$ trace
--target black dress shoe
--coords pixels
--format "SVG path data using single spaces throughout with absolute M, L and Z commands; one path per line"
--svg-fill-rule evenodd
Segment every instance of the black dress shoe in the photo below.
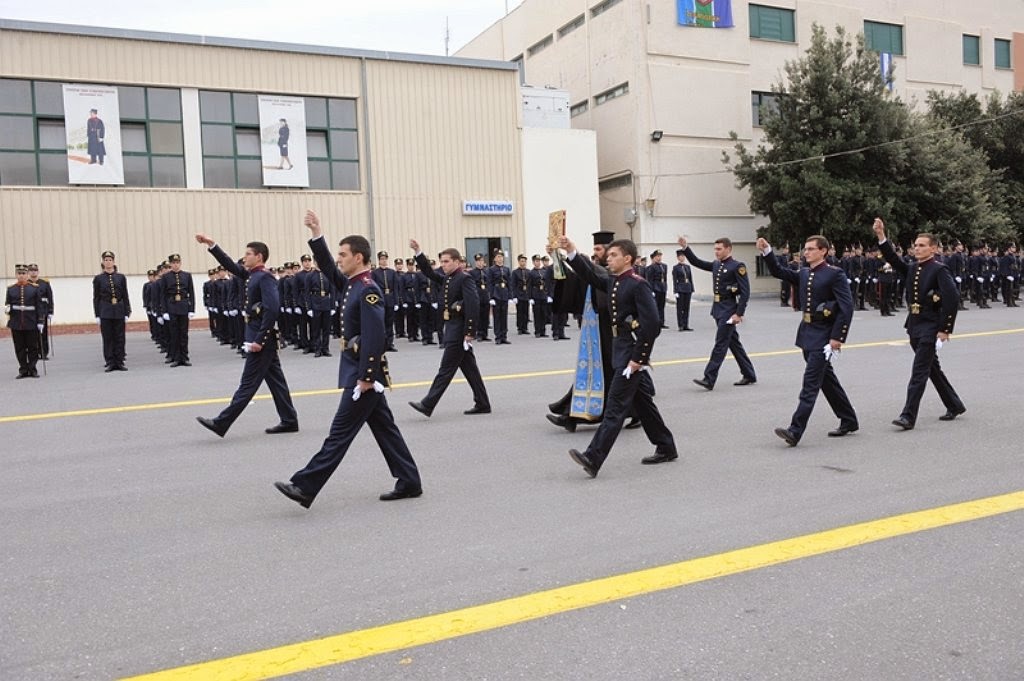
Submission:
M 415 488 L 417 489 L 405 490 L 400 490 L 396 489 L 382 494 L 378 497 L 382 501 L 389 501 L 410 498 L 416 498 L 422 495 L 422 488 Z
M 183 366 L 185 364 L 182 362 L 176 361 L 172 361 L 169 366 L 172 368 Z
M 682 330 L 686 332 L 690 332 L 694 331 L 694 329 L 690 327 L 686 327 L 682 329 Z
M 432 413 L 432 409 L 429 409 L 424 405 L 420 402 L 416 402 L 410 401 L 408 404 L 415 410 L 428 417 L 430 417 Z
M 656 454 L 642 458 L 641 463 L 644 464 L 656 464 L 674 461 L 679 457 L 676 453 L 656 453 Z
M 793 447 L 797 446 L 798 440 L 790 430 L 783 428 L 777 428 L 773 430 L 777 436 L 786 441 L 789 446 Z
M 175 362 L 175 360 L 171 358 L 166 358 L 164 362 L 166 364 L 171 364 Z
M 944 421 L 952 421 L 958 416 L 966 412 L 966 408 L 958 410 L 949 410 L 943 415 L 939 417 L 939 420 Z
M 297 502 L 304 508 L 308 509 L 313 502 L 314 497 L 307 495 L 299 488 L 295 484 L 280 482 L 275 482 L 274 485 L 280 492 L 290 499 Z
M 201 425 L 222 438 L 225 436 L 225 430 L 223 430 L 216 425 L 213 420 L 203 417 L 196 417 L 196 419 Z
M 115 365 L 113 368 L 116 371 L 126 371 L 128 370 L 126 366 L 122 363 L 122 364 Z
M 847 426 L 841 425 L 836 429 L 828 432 L 827 435 L 830 437 L 842 437 L 850 433 L 856 432 L 859 428 L 859 426 Z
M 736 382 L 732 385 L 737 386 L 743 386 L 756 384 L 756 379 L 752 379 L 748 377 L 744 377 L 739 381 Z
M 641 427 L 642 423 L 638 417 L 632 417 L 628 423 L 623 427 L 626 429 L 636 429 Z
M 298 432 L 299 428 L 297 423 L 291 424 L 280 423 L 276 425 L 265 429 L 265 433 L 269 434 L 288 433 Z
M 320 351 L 317 351 L 314 353 L 314 357 L 317 358 L 324 356 L 322 355 L 324 354 Z
M 30 374 L 26 373 L 20 373 L 18 374 L 20 375 L 16 376 L 16 380 L 18 380 L 30 377 Z
M 326 357 L 331 357 L 332 355 L 333 354 L 328 351 L 323 351 L 321 354 L 321 356 Z
M 115 371 L 115 367 L 112 365 L 108 365 L 104 370 L 105 373 L 109 373 Z
M 693 379 L 693 382 L 709 391 L 713 390 L 714 386 L 715 385 L 705 379 Z
M 554 425 L 565 429 L 569 432 L 576 432 L 577 423 L 565 415 L 546 414 L 545 416 L 548 421 Z
M 388 347 L 387 347 L 385 351 L 388 352 L 397 352 L 397 348 L 393 345 L 392 345 Z
M 892 424 L 897 426 L 905 430 L 912 430 L 915 424 L 911 422 L 906 418 L 902 416 L 892 421 Z
M 491 414 L 491 407 L 484 407 L 474 406 L 474 407 L 463 412 L 465 415 L 484 414 Z
M 598 469 L 584 452 L 582 453 L 575 449 L 570 449 L 569 454 L 573 461 L 583 467 L 583 468 L 590 478 L 596 478 L 598 473 Z

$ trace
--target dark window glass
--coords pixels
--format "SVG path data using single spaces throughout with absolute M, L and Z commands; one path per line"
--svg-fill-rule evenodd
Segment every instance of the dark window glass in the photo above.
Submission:
M 328 158 L 327 133 L 322 131 L 307 132 L 307 156 L 310 158 Z
M 261 144 L 259 130 L 243 129 L 236 129 L 236 143 L 237 155 L 242 156 L 261 156 Z
M 121 119 L 146 119 L 145 94 L 145 88 L 141 87 L 129 87 L 119 86 L 118 90 L 119 110 Z
M 7 113 L 32 113 L 31 81 L 25 80 L 0 79 L 0 112 Z
M 35 153 L 0 152 L 0 185 L 37 185 Z
M 963 42 L 963 63 L 966 65 L 980 65 L 980 37 L 965 34 L 962 36 Z
M 263 188 L 262 165 L 261 160 L 257 159 L 237 159 L 238 188 Z
M 204 122 L 221 122 L 230 123 L 232 120 L 231 109 L 231 98 L 230 93 L 224 92 L 204 91 L 200 91 L 200 108 L 201 120 Z
M 328 161 L 308 161 L 309 179 L 309 189 L 331 190 L 330 169 Z
M 123 158 L 124 164 L 124 174 L 125 186 L 138 187 L 147 187 L 151 186 L 148 156 L 126 156 Z
M 179 123 L 170 123 L 150 122 L 149 127 L 150 139 L 153 153 L 166 154 L 183 154 L 183 142 L 182 125 Z
M 1007 69 L 1011 68 L 1011 41 L 1003 39 L 994 39 L 994 64 L 996 68 L 1003 68 Z
M 67 186 L 69 182 L 68 160 L 66 154 L 39 154 L 40 185 L 45 186 Z
M 157 187 L 185 187 L 185 179 L 184 160 L 180 157 L 154 157 L 151 159 L 152 173 L 152 186 Z
M 896 55 L 903 55 L 903 45 L 902 26 L 877 22 L 865 21 L 864 26 L 866 45 L 869 50 Z
M 353 131 L 344 131 L 330 130 L 330 138 L 331 158 L 338 159 L 355 160 L 359 158 L 357 148 L 357 133 Z
M 318 127 L 327 128 L 327 107 L 326 98 L 308 97 L 304 99 L 305 105 L 306 123 L 307 127 Z
M 181 98 L 179 89 L 152 88 L 148 88 L 149 118 L 161 120 L 171 120 L 180 121 L 182 117 L 181 112 Z
M 234 120 L 236 124 L 244 124 L 259 125 L 258 101 L 257 96 L 253 94 L 234 93 L 233 97 L 234 105 Z
M 349 99 L 331 99 L 329 102 L 329 116 L 331 128 L 356 128 L 356 104 L 355 100 Z
M 234 127 L 225 125 L 213 125 L 205 124 L 201 126 L 202 128 L 202 137 L 203 151 L 204 155 L 234 156 Z
M 359 190 L 359 167 L 358 163 L 350 162 L 332 162 L 333 180 L 333 189 L 338 190 Z
M 755 38 L 791 42 L 795 42 L 794 11 L 787 9 L 749 4 L 750 35 Z
M 66 150 L 67 146 L 67 142 L 65 132 L 65 126 L 63 121 L 38 119 L 39 145 L 39 149 L 60 150 Z
M 0 148 L 35 151 L 35 140 L 33 126 L 34 118 L 25 116 L 0 116 Z
M 127 123 L 123 122 L 121 125 L 122 147 L 125 152 L 131 152 L 146 153 L 148 150 L 148 145 L 146 137 L 146 125 L 143 123 Z
M 233 188 L 236 186 L 235 179 L 234 159 L 226 159 L 204 158 L 204 186 L 207 188 Z
M 64 116 L 63 91 L 61 83 L 35 81 L 35 105 L 36 113 L 43 115 Z

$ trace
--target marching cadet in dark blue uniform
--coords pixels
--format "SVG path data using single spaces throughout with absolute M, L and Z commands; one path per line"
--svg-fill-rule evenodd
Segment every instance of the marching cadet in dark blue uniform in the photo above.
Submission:
M 168 339 L 168 349 L 171 367 L 191 366 L 189 354 L 189 322 L 195 315 L 195 291 L 191 274 L 181 269 L 181 258 L 179 254 L 172 254 L 167 258 L 171 269 L 159 279 L 160 302 L 162 315 L 167 327 Z
M 38 265 L 34 263 L 29 263 L 27 267 L 29 275 L 29 282 L 38 287 L 40 296 L 46 308 L 45 314 L 42 318 L 43 325 L 43 329 L 41 333 L 41 355 L 44 361 L 49 359 L 50 350 L 49 337 L 49 328 L 54 312 L 54 303 L 52 287 L 48 280 L 39 276 L 39 269 Z
M 545 274 L 545 270 L 542 266 L 542 261 L 540 255 L 533 255 L 533 268 L 529 272 L 530 300 L 534 321 L 534 337 L 547 337 L 546 328 L 548 321 L 548 307 L 547 300 L 549 296 Z
M 963 403 L 941 369 L 937 353 L 937 340 L 947 342 L 953 330 L 958 309 L 958 291 L 952 275 L 945 265 L 936 261 L 934 257 L 938 247 L 937 240 L 931 234 L 921 233 L 915 239 L 913 250 L 916 262 L 908 267 L 898 257 L 886 237 L 883 220 L 875 218 L 873 229 L 879 240 L 881 252 L 892 267 L 906 276 L 908 315 L 905 323 L 911 347 L 915 354 L 906 402 L 900 416 L 892 422 L 904 430 L 909 430 L 915 427 L 921 399 L 929 378 L 947 410 L 940 420 L 951 421 L 967 410 Z
M 239 265 L 219 247 L 212 238 L 204 234 L 195 234 L 196 241 L 205 245 L 220 264 L 238 280 L 246 283 L 242 307 L 247 322 L 245 327 L 246 361 L 239 384 L 229 405 L 214 419 L 196 417 L 199 423 L 222 438 L 251 400 L 264 381 L 268 386 L 280 419 L 279 424 L 264 430 L 269 434 L 295 432 L 299 430 L 297 416 L 278 355 L 278 332 L 275 325 L 280 313 L 280 303 L 277 282 L 264 265 L 269 256 L 269 250 L 265 243 L 253 241 L 247 244 L 245 253 Z
M 410 239 L 410 246 L 416 254 L 415 261 L 420 271 L 433 281 L 441 292 L 441 306 L 444 323 L 441 345 L 443 353 L 438 372 L 425 397 L 419 402 L 408 402 L 415 410 L 429 417 L 449 385 L 456 372 L 460 369 L 473 391 L 474 406 L 463 414 L 490 414 L 491 407 L 484 383 L 478 367 L 471 343 L 476 339 L 477 316 L 479 309 L 477 290 L 472 278 L 462 269 L 460 252 L 454 248 L 444 249 L 440 255 L 440 266 L 444 274 L 440 275 L 433 270 L 417 241 Z
M 516 306 L 517 335 L 528 335 L 530 299 L 530 285 L 529 270 L 527 266 L 527 257 L 521 253 L 517 258 L 518 266 L 511 274 L 511 286 L 514 293 L 514 298 Z
M 286 496 L 308 509 L 344 457 L 362 426 L 367 423 L 397 483 L 393 490 L 379 496 L 382 501 L 419 497 L 423 492 L 417 467 L 388 406 L 384 391 L 390 382 L 385 355 L 384 306 L 382 292 L 370 275 L 370 245 L 364 237 L 354 234 L 341 240 L 338 253 L 339 269 L 323 236 L 319 218 L 309 210 L 304 221 L 311 233 L 310 245 L 320 269 L 342 295 L 341 315 L 342 347 L 339 370 L 339 386 L 342 390 L 341 400 L 328 435 L 321 448 L 303 469 L 293 475 L 289 483 L 277 482 L 274 486 Z
M 613 338 L 612 357 L 612 375 L 606 397 L 601 423 L 585 452 L 569 449 L 570 457 L 583 468 L 590 477 L 596 477 L 621 431 L 631 407 L 639 418 L 646 435 L 655 448 L 655 453 L 642 459 L 644 465 L 675 461 L 678 457 L 674 439 L 654 402 L 654 385 L 649 372 L 654 342 L 661 330 L 656 307 L 648 282 L 634 272 L 633 265 L 637 253 L 635 244 L 629 240 L 617 240 L 610 243 L 605 254 L 610 274 L 597 273 L 586 256 L 577 253 L 575 244 L 563 235 L 557 245 L 568 252 L 567 258 L 574 271 L 591 287 L 607 292 Z
M 398 283 L 396 271 L 388 267 L 389 254 L 385 251 L 379 251 L 377 255 L 378 267 L 372 271 L 371 275 L 381 290 L 384 297 L 385 315 L 386 351 L 397 351 L 394 346 L 395 328 L 395 313 L 398 303 Z
M 651 255 L 651 264 L 646 268 L 644 276 L 650 284 L 653 292 L 661 323 L 661 328 L 666 329 L 668 328 L 665 322 L 665 311 L 668 277 L 668 270 L 667 265 L 662 262 L 663 253 L 659 250 L 655 250 Z
M 37 285 L 29 281 L 29 272 L 24 264 L 16 264 L 15 269 L 17 282 L 6 289 L 5 311 L 8 316 L 7 326 L 10 330 L 19 367 L 17 379 L 28 378 L 38 378 L 39 374 L 36 367 L 39 358 L 40 346 L 40 336 L 47 311 L 47 305 L 43 301 Z
M 499 250 L 494 253 L 493 264 L 488 271 L 487 276 L 489 291 L 489 304 L 493 309 L 495 343 L 499 345 L 511 343 L 507 340 L 508 328 L 508 310 L 509 302 L 512 297 L 511 278 L 511 272 L 504 264 L 504 254 Z
M 705 368 L 703 379 L 693 379 L 695 383 L 709 390 L 713 390 L 727 350 L 732 353 L 739 366 L 742 376 L 734 385 L 742 386 L 756 383 L 756 375 L 752 364 L 739 338 L 737 327 L 742 322 L 750 295 L 750 285 L 745 264 L 732 258 L 732 242 L 727 238 L 716 239 L 714 247 L 716 259 L 713 264 L 699 259 L 688 246 L 686 238 L 680 237 L 678 242 L 688 260 L 696 267 L 712 273 L 712 279 L 714 300 L 711 313 L 717 324 L 716 338 L 709 362 Z
M 101 255 L 104 270 L 93 278 L 93 300 L 94 314 L 101 331 L 106 372 L 119 371 L 126 371 L 125 362 L 125 325 L 131 314 L 131 306 L 127 286 L 127 278 L 116 270 L 114 252 L 104 251 Z
M 773 277 L 789 282 L 794 287 L 803 315 L 797 334 L 795 344 L 802 349 L 805 362 L 805 369 L 799 403 L 788 428 L 777 428 L 774 432 L 791 446 L 795 446 L 803 436 L 819 392 L 824 394 L 829 405 L 840 420 L 839 427 L 827 434 L 833 437 L 841 437 L 860 429 L 857 416 L 831 365 L 832 352 L 838 353 L 846 341 L 853 314 L 853 301 L 848 278 L 841 268 L 827 264 L 825 258 L 830 244 L 824 236 L 815 235 L 808 237 L 803 250 L 807 265 L 796 272 L 780 267 L 767 241 L 758 237 L 757 244 Z
M 694 291 L 691 267 L 687 264 L 684 250 L 679 248 L 676 252 L 678 262 L 673 268 L 672 272 L 673 282 L 673 290 L 676 301 L 676 310 L 678 331 L 693 331 L 689 324 L 689 319 L 692 295 Z
M 307 276 L 307 295 L 310 309 L 307 314 L 311 320 L 310 333 L 310 341 L 314 349 L 315 357 L 330 357 L 329 347 L 331 318 L 335 308 L 334 290 L 328 276 L 318 268 L 313 268 Z

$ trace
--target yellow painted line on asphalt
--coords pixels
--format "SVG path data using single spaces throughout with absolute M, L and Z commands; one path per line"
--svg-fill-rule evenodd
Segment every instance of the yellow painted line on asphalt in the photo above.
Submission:
M 0 417 L 0 424 L 73 417 L 92 416 L 220 404 L 230 402 L 230 396 L 225 397 L 154 403 L 51 412 Z M 518 380 L 532 378 L 571 375 L 574 369 L 561 369 L 485 376 L 486 381 Z M 1024 333 L 1023 328 L 954 335 L 954 341 L 980 337 Z M 857 349 L 908 344 L 906 339 L 888 340 L 844 345 L 844 349 Z M 703 356 L 653 362 L 654 367 L 701 363 L 707 362 L 709 357 Z M 798 354 L 802 351 L 797 348 L 790 349 L 748 353 L 751 358 L 764 358 Z M 292 398 L 331 395 L 339 394 L 340 389 L 320 389 L 292 392 Z M 397 390 L 430 386 L 432 380 L 428 380 L 393 384 L 393 389 Z M 272 399 L 270 394 L 258 394 L 252 400 L 263 400 Z M 453 383 L 466 383 L 464 378 L 456 378 Z
M 850 548 L 874 542 L 1024 509 L 1024 490 L 1013 493 L 904 514 L 662 566 L 571 585 L 471 607 L 322 638 L 132 677 L 130 681 L 173 681 L 198 678 L 207 681 L 250 681 L 279 677 L 394 652 L 586 608 Z

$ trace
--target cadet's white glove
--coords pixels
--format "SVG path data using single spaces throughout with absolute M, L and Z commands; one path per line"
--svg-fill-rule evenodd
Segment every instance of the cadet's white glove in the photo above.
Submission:
M 47 316 L 47 322 L 51 324 L 52 324 L 53 316 L 52 314 L 51 314 Z
M 984 281 L 983 277 L 976 277 L 977 282 L 981 283 L 985 282 Z
M 378 393 L 383 393 L 385 388 L 379 381 L 375 381 L 373 385 L 373 390 Z M 361 397 L 362 393 L 357 385 L 356 387 L 353 388 L 353 392 L 352 401 L 355 402 Z
M 101 324 L 101 319 L 98 317 L 96 317 L 95 320 L 98 326 L 99 325 Z
M 332 309 L 330 313 L 332 315 L 330 316 L 335 316 L 337 312 L 337 309 Z
M 158 316 L 156 319 L 160 325 L 164 325 L 165 321 L 163 317 L 164 316 Z
M 1007 276 L 1007 280 L 1011 282 L 1015 281 L 1014 280 L 1014 277 L 1012 276 Z
M 421 309 L 422 305 L 420 303 L 416 303 L 415 306 L 416 309 Z
M 962 278 L 960 276 L 956 276 L 955 279 L 955 280 L 957 283 L 961 283 L 962 282 Z
M 859 284 L 861 281 L 861 279 L 859 277 L 855 277 L 854 280 L 854 282 Z
M 464 340 L 463 344 L 464 350 L 464 351 L 468 351 L 471 350 L 472 346 L 470 342 L 468 340 Z
M 548 296 L 546 300 L 547 303 L 553 303 L 553 298 L 550 296 Z
M 936 351 L 940 350 L 944 344 L 944 343 L 941 339 L 937 338 L 936 341 L 935 347 Z
M 831 346 L 831 344 L 826 344 L 823 349 L 824 356 L 826 361 L 831 362 L 839 357 L 840 353 L 840 350 L 834 350 Z
M 129 321 L 129 316 L 125 316 L 124 319 L 126 323 Z
M 190 320 L 194 319 L 196 313 L 190 312 L 188 314 L 188 319 Z
M 535 301 L 532 299 L 529 300 L 529 305 L 532 306 L 534 305 Z
M 399 309 L 399 305 L 395 304 L 393 309 L 396 311 Z
M 408 303 L 403 303 L 402 306 L 402 308 L 408 308 Z
M 44 325 L 40 323 L 41 324 L 37 324 L 37 329 L 39 333 L 42 333 L 43 331 Z
M 231 315 L 232 317 L 236 317 L 239 315 L 240 311 L 236 309 L 231 311 Z
M 439 307 L 438 303 L 434 302 L 436 303 L 432 303 L 431 305 L 433 309 L 437 310 Z
M 314 312 L 313 310 L 309 310 L 308 312 L 307 310 L 307 316 L 311 318 L 314 317 Z
M 496 306 L 496 302 L 494 299 L 490 299 L 489 302 L 490 306 Z
M 170 316 L 169 313 L 164 312 L 162 316 L 165 321 L 169 321 L 170 320 Z
M 680 296 L 680 294 L 679 293 L 675 293 L 674 296 L 677 300 Z

